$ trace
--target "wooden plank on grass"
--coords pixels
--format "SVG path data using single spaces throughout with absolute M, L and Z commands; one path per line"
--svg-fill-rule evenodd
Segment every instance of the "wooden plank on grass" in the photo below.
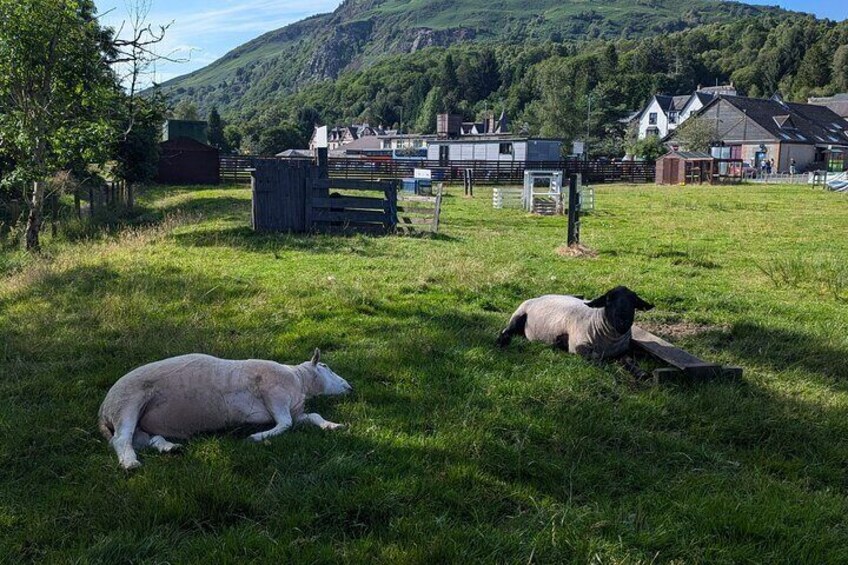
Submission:
M 381 198 L 355 197 L 336 197 L 332 198 L 313 198 L 313 207 L 325 209 L 336 208 L 346 209 L 353 208 L 378 209 L 379 210 L 384 208 L 385 199 Z
M 407 206 L 403 205 L 398 207 L 398 212 L 425 214 L 430 215 L 434 214 L 436 210 L 435 206 L 431 207 Z
M 643 350 L 657 358 L 682 371 L 688 376 L 694 378 L 712 378 L 721 376 L 723 372 L 723 366 L 706 362 L 671 344 L 637 326 L 632 327 L 632 343 Z
M 402 216 L 398 219 L 400 223 L 410 225 L 433 225 L 433 218 L 414 218 Z
M 364 224 L 340 226 L 318 224 L 316 227 L 320 233 L 331 234 L 351 235 L 356 234 L 383 235 L 387 233 L 383 224 Z
M 315 189 L 329 189 L 352 190 L 366 190 L 383 191 L 391 181 L 379 181 L 375 182 L 360 180 L 330 178 L 332 179 L 318 179 L 312 182 Z
M 402 204 L 404 202 L 411 202 L 428 203 L 435 204 L 436 197 L 426 196 L 417 196 L 403 195 L 398 197 L 399 204 Z
M 327 211 L 323 209 L 313 209 L 313 221 L 336 222 L 345 222 L 349 223 L 362 222 L 373 222 L 384 223 L 386 220 L 386 211 L 349 210 L 339 211 Z

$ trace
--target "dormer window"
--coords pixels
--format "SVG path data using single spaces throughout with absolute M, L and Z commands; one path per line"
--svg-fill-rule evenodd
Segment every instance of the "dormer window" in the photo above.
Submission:
M 655 125 L 657 124 L 657 120 L 658 114 L 655 112 L 653 112 L 649 114 L 649 125 Z
M 781 129 L 788 130 L 793 130 L 797 129 L 790 115 L 782 115 L 780 116 L 774 116 L 773 118 L 775 122 Z
M 670 112 L 669 115 L 669 123 L 672 124 L 676 124 L 678 119 L 678 113 L 676 112 Z

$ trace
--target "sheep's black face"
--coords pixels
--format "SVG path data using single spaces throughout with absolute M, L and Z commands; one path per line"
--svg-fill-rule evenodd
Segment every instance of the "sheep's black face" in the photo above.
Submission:
M 645 301 L 627 287 L 619 286 L 587 304 L 592 308 L 605 308 L 605 316 L 618 333 L 624 334 L 631 329 L 634 319 L 636 310 L 647 311 L 653 309 L 653 305 Z

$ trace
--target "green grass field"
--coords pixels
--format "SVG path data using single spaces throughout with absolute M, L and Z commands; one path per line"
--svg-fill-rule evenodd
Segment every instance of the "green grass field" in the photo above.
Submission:
M 597 191 L 598 211 L 583 221 L 583 242 L 599 253 L 598 258 L 564 258 L 555 253 L 565 238 L 564 220 L 493 210 L 487 190 L 471 201 L 453 193 L 445 199 L 442 234 L 436 238 L 256 236 L 248 227 L 250 191 L 238 188 L 153 190 L 143 197 L 146 224 L 83 240 L 68 237 L 48 243 L 45 258 L 34 260 L 6 250 L 0 262 L 0 562 L 373 562 L 814 563 L 848 562 L 848 199 L 805 187 L 762 186 L 662 188 L 651 186 L 602 186 Z M 321 346 L 325 361 L 358 389 L 351 398 L 318 400 L 313 407 L 328 419 L 350 424 L 343 432 L 298 429 L 260 446 L 245 442 L 246 430 L 193 439 L 180 456 L 141 452 L 143 468 L 126 475 L 96 429 L 96 411 L 112 382 L 139 364 L 188 352 L 301 362 Z M 745 368 L 742 381 L 652 386 L 639 384 L 616 366 L 596 365 L 519 339 L 505 352 L 492 347 L 497 334 L 521 300 L 544 293 L 599 294 L 622 283 L 658 306 L 639 320 L 699 356 Z

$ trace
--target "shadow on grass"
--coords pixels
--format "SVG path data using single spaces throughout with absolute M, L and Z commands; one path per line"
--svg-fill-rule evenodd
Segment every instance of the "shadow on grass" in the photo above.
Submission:
M 598 367 L 526 341 L 499 352 L 492 344 L 506 316 L 477 310 L 434 291 L 394 302 L 374 300 L 366 313 L 354 312 L 342 301 L 322 316 L 296 318 L 263 301 L 252 302 L 249 317 L 242 309 L 262 292 L 249 282 L 176 268 L 119 270 L 101 265 L 47 275 L 0 303 L 2 359 L 3 420 L 16 422 L 16 434 L 6 434 L 0 463 L 5 505 L 26 510 L 8 534 L 36 558 L 51 553 L 115 560 L 147 546 L 157 558 L 165 551 L 209 551 L 208 533 L 217 543 L 255 531 L 253 552 L 306 551 L 317 557 L 368 555 L 374 546 L 393 546 L 427 561 L 493 557 L 513 561 L 535 552 L 536 558 L 588 560 L 600 544 L 618 544 L 640 555 L 692 556 L 692 551 L 708 552 L 713 542 L 687 538 L 687 523 L 713 523 L 737 559 L 763 557 L 763 545 L 747 545 L 745 529 L 733 522 L 737 506 L 752 499 L 738 484 L 764 495 L 772 478 L 799 488 L 843 488 L 840 452 L 831 427 L 816 426 L 818 415 L 807 406 L 743 383 L 711 383 L 702 387 L 636 391 L 614 384 L 612 367 Z M 143 362 L 195 351 L 237 358 L 279 356 L 277 335 L 293 345 L 282 362 L 321 344 L 332 367 L 356 386 L 358 393 L 349 399 L 322 399 L 309 406 L 332 420 L 347 420 L 352 429 L 338 434 L 301 429 L 261 446 L 244 444 L 237 434 L 200 437 L 188 443 L 186 455 L 171 458 L 144 453 L 145 467 L 129 480 L 116 473 L 114 456 L 98 438 L 93 426 L 98 404 L 116 378 Z M 783 344 L 789 352 L 769 363 L 797 362 L 822 375 L 843 360 L 825 349 L 802 355 L 803 339 L 762 328 L 740 326 L 723 345 L 740 357 L 764 364 L 772 355 L 755 349 L 757 343 Z M 762 518 L 771 551 L 801 547 L 793 530 L 774 530 L 797 509 L 818 517 L 802 497 L 799 505 L 770 506 L 771 516 Z M 564 544 L 537 534 L 564 522 Z M 66 546 L 68 535 L 101 540 L 98 544 Z M 345 239 L 316 238 L 333 246 L 345 246 Z M 716 492 L 691 493 L 700 484 L 712 485 Z M 172 537 L 173 544 L 156 545 L 156 536 Z M 275 236 L 263 245 L 280 245 Z M 250 239 L 240 230 L 231 237 Z
M 848 350 L 824 344 L 817 338 L 808 334 L 750 323 L 738 323 L 733 325 L 730 331 L 709 331 L 698 337 L 708 348 L 728 351 L 743 364 L 747 363 L 776 372 L 790 371 L 797 368 L 822 377 L 823 383 L 848 392 L 848 372 L 846 368 Z

